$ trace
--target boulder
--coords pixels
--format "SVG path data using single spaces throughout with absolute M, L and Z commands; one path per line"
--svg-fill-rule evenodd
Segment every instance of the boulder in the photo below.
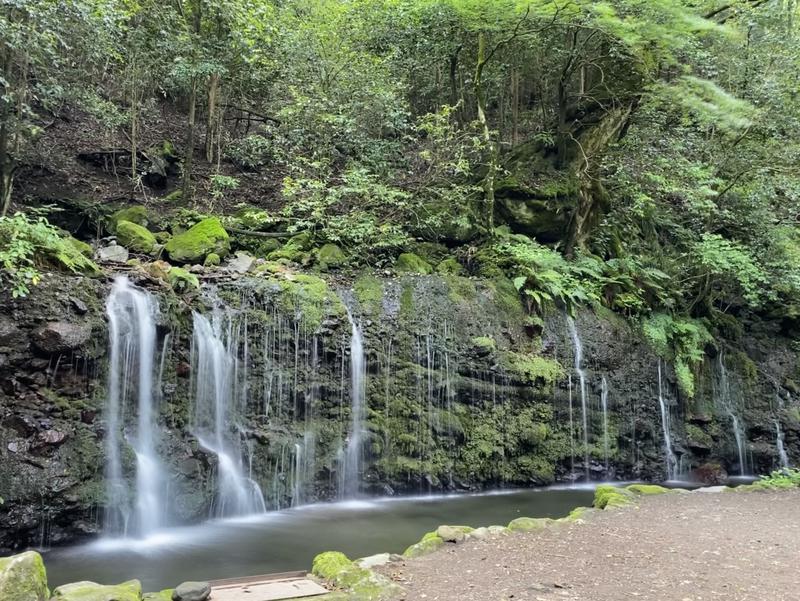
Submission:
M 202 263 L 208 255 L 213 253 L 221 257 L 227 256 L 230 251 L 230 238 L 218 218 L 208 218 L 201 221 L 184 232 L 175 236 L 168 241 L 164 247 L 171 260 L 181 263 Z
M 460 543 L 466 539 L 468 533 L 472 531 L 471 528 L 456 526 L 441 525 L 437 528 L 436 533 L 444 542 Z
M 29 551 L 20 554 L 0 559 L 0 600 L 5 601 L 47 601 L 49 597 L 45 567 L 41 557 L 37 552 Z
M 116 227 L 116 235 L 120 244 L 133 251 L 148 254 L 153 251 L 157 243 L 155 236 L 144 227 L 140 225 L 127 221 L 120 221 Z
M 206 267 L 212 267 L 220 265 L 221 260 L 220 256 L 215 253 L 211 253 L 205 258 L 204 265 Z
M 387 564 L 392 561 L 392 557 L 390 553 L 381 553 L 356 560 L 355 563 L 360 567 L 369 569 Z
M 184 269 L 176 267 L 172 267 L 167 274 L 167 280 L 171 287 L 177 292 L 185 292 L 194 289 L 199 289 L 199 280 L 197 276 Z
M 317 263 L 323 271 L 340 267 L 347 262 L 347 257 L 340 247 L 334 244 L 328 244 L 324 245 L 316 251 L 316 255 Z
M 124 221 L 136 224 L 143 227 L 147 227 L 151 222 L 147 209 L 139 205 L 135 205 L 118 211 L 113 214 L 109 221 L 109 228 L 112 232 L 116 232 L 119 223 Z
M 414 253 L 401 253 L 395 263 L 395 268 L 399 273 L 430 274 L 433 272 L 433 267 L 423 259 Z
M 253 266 L 255 259 L 251 256 L 244 252 L 239 251 L 234 258 L 229 261 L 226 267 L 228 271 L 239 274 L 247 273 Z
M 99 248 L 96 253 L 95 259 L 101 262 L 126 263 L 129 258 L 129 253 L 126 248 L 118 245 L 114 242 L 113 242 L 107 246 Z
M 141 601 L 142 594 L 141 585 L 138 580 L 131 580 L 117 585 L 103 585 L 88 581 L 81 581 L 60 586 L 53 591 L 52 601 Z
M 519 532 L 528 532 L 542 529 L 553 523 L 553 520 L 548 518 L 539 518 L 519 517 L 509 523 L 508 528 L 509 530 Z
M 197 582 L 189 581 L 181 584 L 173 590 L 172 597 L 172 601 L 205 601 L 209 598 L 211 591 L 211 585 L 207 582 Z
M 43 353 L 52 354 L 62 353 L 78 349 L 88 342 L 91 337 L 92 330 L 90 324 L 78 324 L 67 322 L 50 322 L 34 331 L 33 336 L 33 343 L 36 348 Z

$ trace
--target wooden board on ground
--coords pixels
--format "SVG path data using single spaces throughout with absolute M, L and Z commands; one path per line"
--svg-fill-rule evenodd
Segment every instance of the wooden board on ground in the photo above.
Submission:
M 219 583 L 212 586 L 210 601 L 278 601 L 327 594 L 327 590 L 311 580 L 301 577 L 294 577 L 279 579 L 265 577 L 259 580 L 248 578 L 238 582 Z

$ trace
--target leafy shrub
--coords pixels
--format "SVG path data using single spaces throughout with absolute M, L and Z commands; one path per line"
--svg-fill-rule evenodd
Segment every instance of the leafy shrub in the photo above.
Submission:
M 61 268 L 74 272 L 95 273 L 100 270 L 92 261 L 82 253 L 76 240 L 63 235 L 43 217 L 32 218 L 20 212 L 10 217 L 0 217 L 0 278 L 9 285 L 14 297 L 25 297 L 30 291 L 30 286 L 38 284 L 41 278 L 40 268 L 46 266 Z
M 235 142 L 226 148 L 225 153 L 226 157 L 242 169 L 255 171 L 264 166 L 273 158 L 273 145 L 271 141 L 263 136 L 259 135 L 250 135 Z

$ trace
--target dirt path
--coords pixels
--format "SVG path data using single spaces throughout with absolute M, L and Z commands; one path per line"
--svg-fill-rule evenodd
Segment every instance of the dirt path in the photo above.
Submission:
M 583 524 L 562 524 L 536 533 L 518 534 L 482 541 L 471 540 L 457 546 L 449 544 L 444 549 L 427 557 L 391 564 L 382 570 L 405 588 L 407 601 L 459 601 L 542 600 L 618 601 L 626 599 L 662 601 L 763 601 L 800 600 L 800 490 L 771 493 L 697 493 L 643 498 L 637 506 L 592 514 Z

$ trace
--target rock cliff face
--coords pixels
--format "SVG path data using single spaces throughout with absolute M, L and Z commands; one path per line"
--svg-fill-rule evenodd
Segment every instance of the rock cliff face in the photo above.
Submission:
M 156 442 L 165 473 L 167 522 L 197 522 L 220 508 L 221 455 L 199 440 L 201 420 L 197 405 L 201 345 L 193 337 L 193 310 L 208 317 L 225 348 L 226 391 L 220 429 L 249 480 L 261 490 L 267 509 L 312 502 L 351 492 L 347 480 L 365 495 L 539 485 L 588 477 L 662 480 L 669 474 L 715 479 L 727 473 L 763 473 L 780 465 L 782 448 L 791 460 L 800 456 L 800 389 L 796 384 L 798 363 L 790 343 L 762 322 L 751 323 L 736 338 L 706 349 L 706 358 L 696 374 L 696 394 L 691 400 L 679 394 L 672 368 L 653 353 L 632 325 L 612 313 L 581 311 L 571 329 L 565 314 L 554 313 L 540 323 L 527 319 L 512 283 L 504 279 L 475 280 L 452 275 L 406 275 L 395 279 L 365 274 L 353 281 L 324 280 L 317 276 L 264 269 L 261 274 L 206 282 L 201 292 L 180 297 L 142 275 L 129 277 L 159 299 L 157 322 L 160 376 Z M 0 513 L 0 549 L 65 543 L 102 530 L 108 497 L 104 481 L 108 421 L 105 412 L 108 333 L 103 305 L 111 284 L 103 280 L 48 275 L 26 300 L 0 299 L 0 493 L 5 502 Z M 352 336 L 357 330 L 363 339 L 363 378 L 355 381 Z M 122 470 L 133 491 L 137 467 L 131 453 L 123 453 Z M 122 439 L 130 438 L 135 416 L 131 406 L 122 413 Z M 353 418 L 354 386 L 363 381 L 363 413 Z M 583 352 L 576 367 L 576 339 Z

